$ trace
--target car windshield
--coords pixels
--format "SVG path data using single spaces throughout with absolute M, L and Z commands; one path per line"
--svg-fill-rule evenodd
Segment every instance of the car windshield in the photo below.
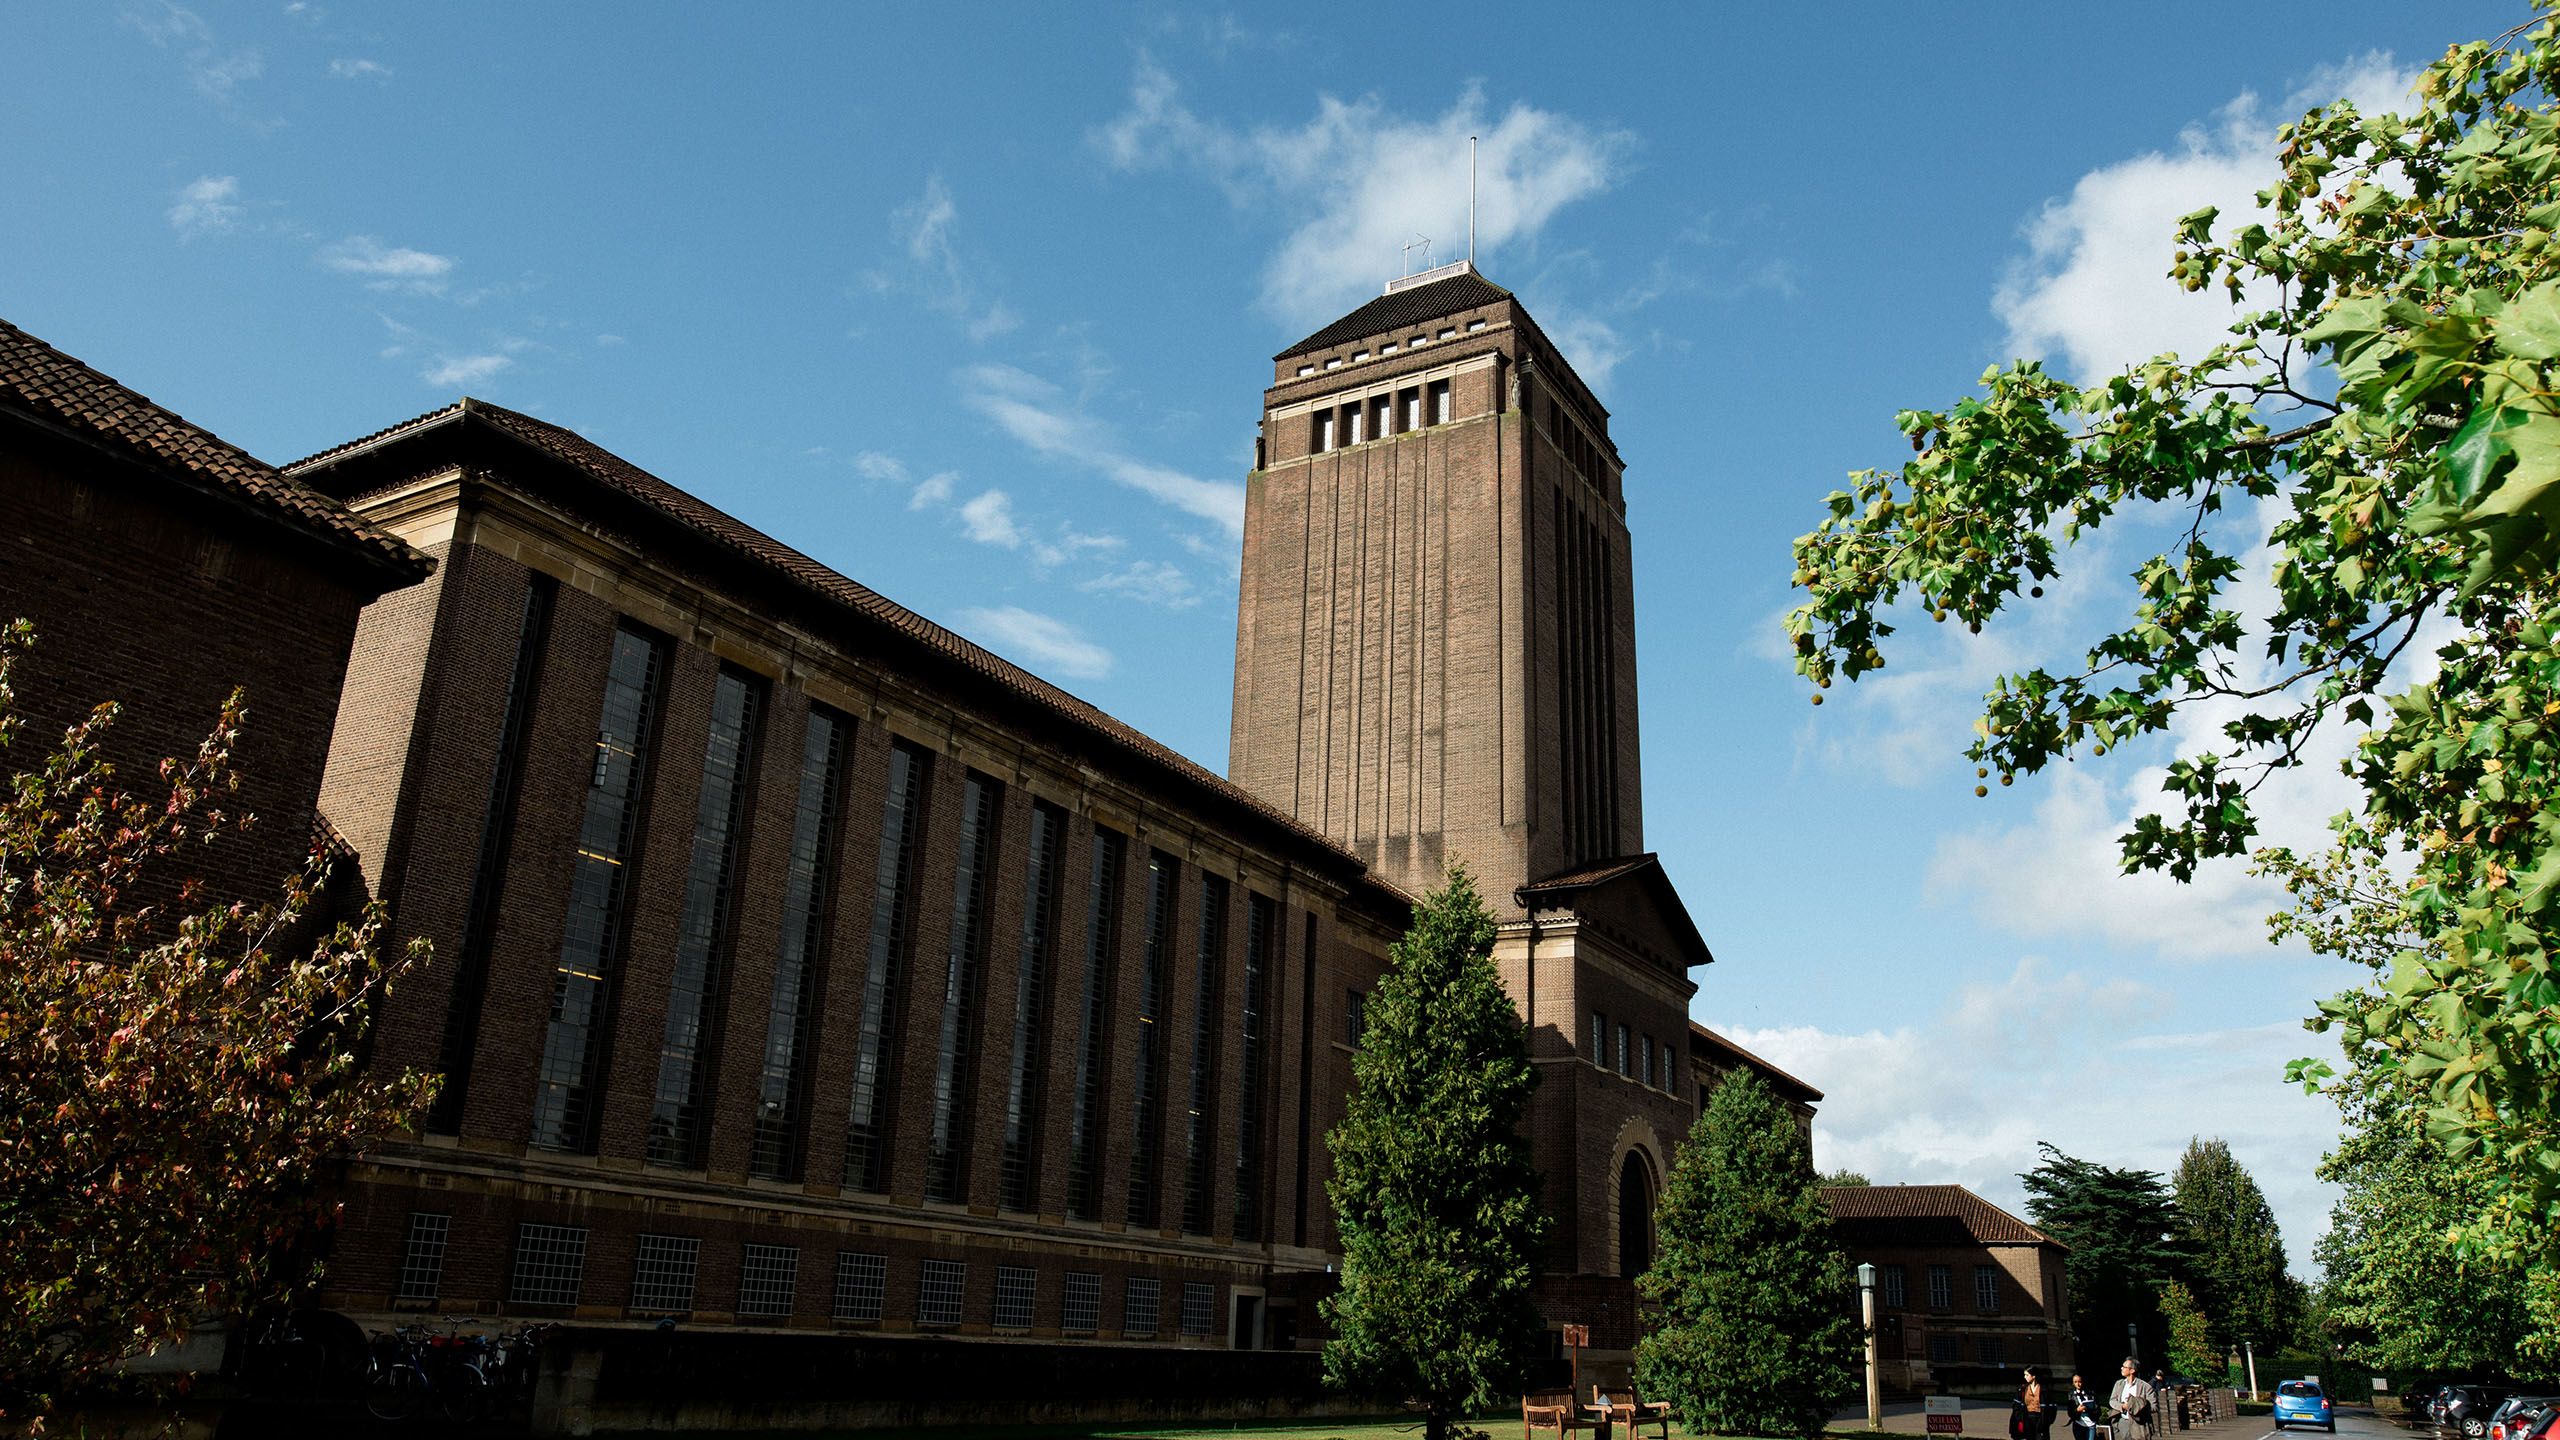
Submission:
M 2318 1398 L 2321 1393 L 2318 1386 L 2312 1383 L 2303 1381 L 2290 1381 L 2281 1383 L 2278 1394 L 2286 1396 L 2304 1398 Z

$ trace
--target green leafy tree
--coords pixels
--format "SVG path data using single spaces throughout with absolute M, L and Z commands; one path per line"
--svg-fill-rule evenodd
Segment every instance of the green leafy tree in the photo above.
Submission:
M 271 904 L 207 903 L 183 877 L 186 855 L 242 824 L 220 808 L 237 783 L 230 757 L 244 714 L 236 692 L 193 758 L 162 763 L 159 788 L 144 797 L 123 791 L 100 749 L 118 711 L 103 705 L 47 753 L 27 755 L 8 681 L 33 637 L 23 621 L 0 632 L 0 858 L 0 1236 L 0 1417 L 41 1415 L 53 1397 L 98 1377 L 124 1358 L 181 1335 L 196 1321 L 275 1298 L 309 1274 L 278 1258 L 326 1216 L 317 1188 L 325 1162 L 348 1145 L 407 1124 L 429 1089 L 414 1075 L 383 1083 L 360 1078 L 353 1049 L 369 1007 L 405 962 L 375 963 L 379 910 L 314 942 L 305 925 L 322 875 L 318 860 Z
M 2210 1378 L 2224 1369 L 2223 1352 L 2217 1348 L 2211 1336 L 2208 1319 L 2194 1291 L 2181 1281 L 2170 1281 L 2159 1293 L 2159 1307 L 2166 1335 L 2165 1351 L 2168 1364 L 2174 1373 L 2193 1378 Z
M 2544 1372 L 2560 1353 L 2560 1288 L 2550 1267 L 2464 1252 L 2453 1237 L 2474 1226 L 2490 1200 L 2488 1183 L 2475 1166 L 2454 1161 L 2422 1124 L 2423 1101 L 2412 1098 L 2394 1106 L 2385 1099 L 2369 1102 L 2339 1149 L 2323 1163 L 2321 1175 L 2342 1187 L 2328 1230 L 2315 1249 L 2322 1270 L 2321 1297 L 2331 1339 L 2357 1361 L 2380 1370 L 2525 1374 Z
M 1445 885 L 1417 902 L 1411 927 L 1390 951 L 1388 970 L 1367 1003 L 1365 1040 L 1354 1060 L 1355 1087 L 1342 1121 L 1327 1137 L 1335 1165 L 1328 1187 L 1343 1244 L 1342 1289 L 1322 1305 L 1334 1332 L 1323 1352 L 1328 1384 L 1406 1399 L 1425 1414 L 1427 1440 L 1445 1440 L 1453 1418 L 1490 1403 L 1513 1385 L 1544 1332 L 1532 1298 L 1534 1256 L 1547 1227 L 1522 1126 L 1535 1082 L 1522 1021 L 1491 964 L 1495 925 L 1464 868 L 1452 867 Z
M 2221 1139 L 2194 1139 L 2171 1175 L 2181 1238 L 2188 1257 L 2186 1272 L 2191 1302 L 2206 1326 L 2203 1348 L 2215 1354 L 2227 1354 L 2246 1338 L 2273 1349 L 2293 1336 L 2299 1321 L 2299 1295 L 2286 1273 L 2286 1259 L 2278 1223 L 2259 1186 Z
M 1902 604 L 1973 626 L 2040 593 L 2071 547 L 2098 530 L 2166 510 L 2178 516 L 2170 544 L 2135 568 L 2132 615 L 2078 660 L 2003 676 L 1989 694 L 1968 753 L 1982 778 L 2009 778 L 2165 731 L 2188 706 L 2228 713 L 2219 741 L 2169 765 L 2167 814 L 2144 815 L 2122 839 L 2125 866 L 2189 878 L 2201 862 L 2247 852 L 2258 830 L 2251 794 L 2269 774 L 2301 763 L 2316 728 L 2336 723 L 2362 732 L 2349 770 L 2363 793 L 2332 854 L 2362 867 L 2412 939 L 2367 986 L 2320 1006 L 2313 1025 L 2340 1031 L 2355 1085 L 2405 1073 L 2422 1087 L 2425 1121 L 2450 1158 L 2478 1165 L 2490 1187 L 2489 1223 L 2463 1232 L 2466 1250 L 2560 1249 L 2560 1057 L 2548 1019 L 2560 994 L 2549 946 L 2560 868 L 2560 582 L 2560 137 L 2552 99 L 2560 74 L 2559 0 L 2535 0 L 2532 19 L 2502 37 L 2456 45 L 2424 72 L 2401 113 L 2369 116 L 2340 101 L 2279 131 L 2276 179 L 2250 217 L 2200 210 L 2182 220 L 2167 274 L 2190 291 L 2218 284 L 2238 301 L 2230 339 L 2196 356 L 2162 355 L 2083 388 L 2025 361 L 1986 372 L 1978 396 L 1897 417 L 1917 454 L 1898 469 L 1860 472 L 1795 548 L 1796 580 L 1810 596 L 1789 618 L 1801 671 L 1820 685 L 1880 668 Z M 2242 615 L 2232 600 L 2243 554 L 2264 539 L 2273 551 L 2271 614 Z M 2307 1084 L 2332 1078 L 2328 1063 L 2303 1062 Z M 2411 656 L 2432 648 L 2432 679 Z
M 2179 1216 L 2173 1199 L 2158 1172 L 2107 1167 L 2070 1156 L 2049 1143 L 2038 1144 L 2044 1161 L 2019 1177 L 2027 1192 L 2027 1209 L 2038 1226 L 2071 1249 L 2067 1287 L 2084 1354 L 2119 1352 L 2128 1326 L 2135 1326 L 2145 1348 L 2164 1340 L 2159 1298 L 2163 1288 L 2183 1272 L 2186 1257 L 2178 1242 Z
M 1639 1387 L 1651 1398 L 1667 1401 L 1691 1429 L 1738 1435 L 1810 1436 L 1822 1433 L 1833 1410 L 1855 1385 L 1862 1333 L 1853 1311 L 1854 1281 L 1847 1257 L 1835 1241 L 1801 1126 L 1755 1074 L 1740 1070 L 1718 1083 L 1673 1161 L 1657 1217 L 1657 1255 L 1638 1287 L 1663 1310 L 1635 1353 Z
M 1824 1172 L 1817 1177 L 1817 1185 L 1824 1187 L 1870 1187 L 1873 1183 L 1864 1173 L 1845 1168 Z

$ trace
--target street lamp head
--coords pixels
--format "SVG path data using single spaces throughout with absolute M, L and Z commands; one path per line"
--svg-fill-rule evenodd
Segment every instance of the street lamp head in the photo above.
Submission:
M 1875 1287 L 1877 1276 L 1877 1267 L 1871 1263 L 1860 1263 L 1856 1271 L 1859 1285 L 1863 1289 L 1871 1289 Z

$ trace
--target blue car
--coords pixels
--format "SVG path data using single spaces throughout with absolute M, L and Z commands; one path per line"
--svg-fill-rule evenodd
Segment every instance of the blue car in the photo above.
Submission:
M 2274 1429 L 2282 1430 L 2293 1424 L 2317 1425 L 2334 1434 L 2336 1426 L 2332 1402 L 2317 1382 L 2309 1380 L 2290 1380 L 2279 1383 L 2273 1400 L 2272 1417 Z

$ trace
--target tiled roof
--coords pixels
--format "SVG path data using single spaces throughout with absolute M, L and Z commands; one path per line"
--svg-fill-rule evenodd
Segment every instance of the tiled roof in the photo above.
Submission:
M 1823 1092 L 1789 1073 L 1718 1032 L 1692 1021 L 1690 1027 L 1692 1039 L 1712 1051 L 1722 1052 L 1738 1062 L 1761 1072 L 1777 1082 L 1780 1089 L 1796 1095 L 1809 1103 L 1823 1100 Z
M 1648 852 L 1593 863 L 1519 886 L 1517 893 L 1522 896 L 1564 894 L 1602 884 L 1659 861 L 1654 853 Z
M 341 505 L 6 321 L 0 321 L 0 405 L 18 409 L 42 422 L 70 430 L 144 464 L 256 508 L 308 534 L 357 553 L 405 583 L 425 576 L 432 564 L 403 541 L 356 516 Z
M 849 608 L 1100 739 L 1213 792 L 1339 858 L 1348 872 L 1363 869 L 1359 858 L 1255 796 L 1091 704 L 749 526 L 568 429 L 480 400 L 469 399 L 288 465 L 297 474 L 369 446 L 447 424 L 476 419 L 597 484 L 625 496 L 830 603 Z M 1368 881 L 1405 900 L 1401 893 L 1372 875 Z
M 1274 356 L 1275 361 L 1306 351 L 1408 327 L 1510 297 L 1512 293 L 1472 272 L 1378 297 Z
M 2060 1241 L 1957 1184 L 1827 1186 L 1821 1191 L 1844 1238 L 1856 1243 L 1904 1245 L 2060 1245 Z

